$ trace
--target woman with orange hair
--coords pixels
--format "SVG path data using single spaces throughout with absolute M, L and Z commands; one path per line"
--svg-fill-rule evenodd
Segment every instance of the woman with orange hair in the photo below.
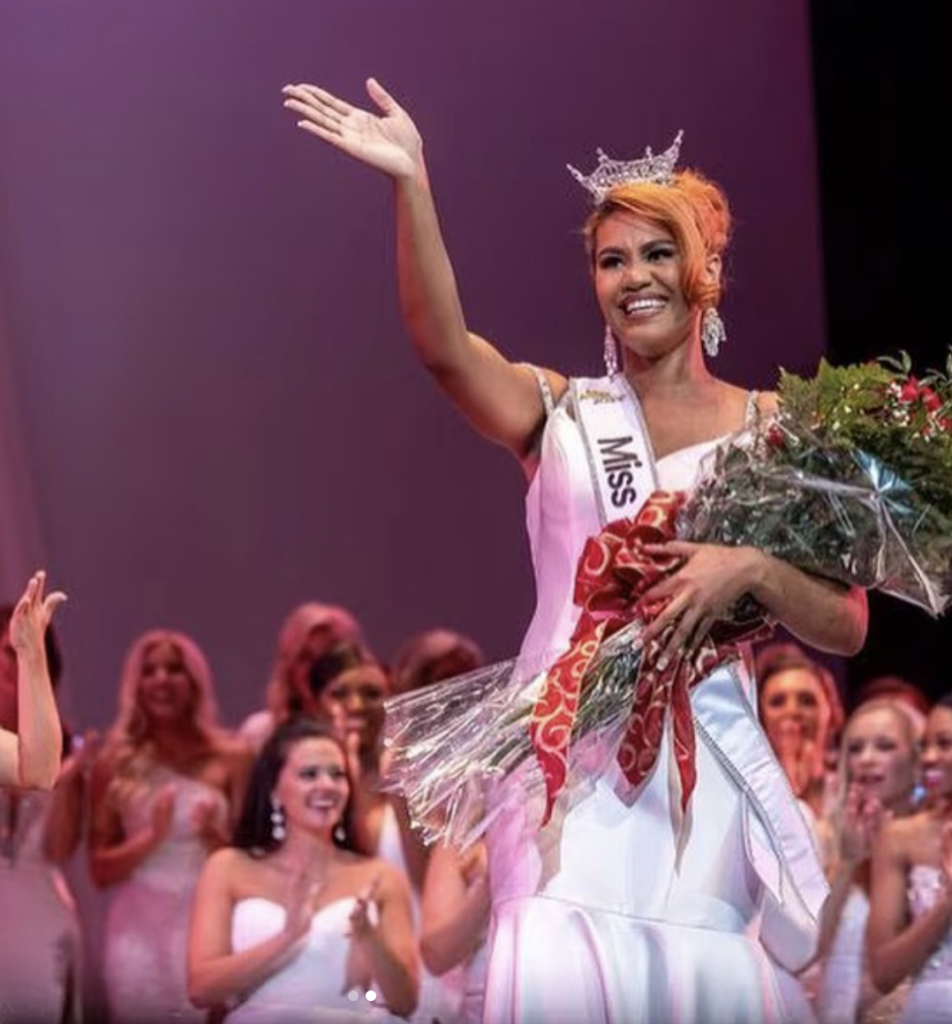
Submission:
M 484 1017 L 495 1024 L 552 1021 L 766 1022 L 795 1019 L 774 962 L 795 971 L 813 956 L 826 885 L 807 826 L 794 806 L 784 775 L 756 720 L 753 684 L 743 649 L 692 687 L 686 701 L 663 711 L 682 733 L 696 723 L 694 758 L 675 748 L 670 723 L 636 747 L 624 725 L 594 734 L 550 802 L 518 772 L 498 786 L 486 840 L 492 901 Z M 708 366 L 725 336 L 716 310 L 723 288 L 722 262 L 730 230 L 729 204 L 720 188 L 696 171 L 676 169 L 680 136 L 665 153 L 619 163 L 602 154 L 593 174 L 574 173 L 595 202 L 585 229 L 593 286 L 605 324 L 606 376 L 583 380 L 513 362 L 467 326 L 429 185 L 421 137 L 407 111 L 372 78 L 367 89 L 379 112 L 364 111 L 311 84 L 287 86 L 283 99 L 303 130 L 390 177 L 396 205 L 398 277 L 404 319 L 420 360 L 477 431 L 510 451 L 524 468 L 538 602 L 512 685 L 526 687 L 537 677 L 558 710 L 561 684 L 537 669 L 568 648 L 582 610 L 574 602 L 576 567 L 583 548 L 607 523 L 634 516 L 653 492 L 690 490 L 702 459 L 719 441 L 775 410 L 776 399 L 723 381 Z M 837 653 L 852 654 L 865 640 L 865 595 L 812 577 L 755 549 L 673 541 L 648 550 L 678 567 L 647 593 L 659 611 L 644 635 L 662 673 L 696 648 L 735 601 L 748 594 L 803 642 Z M 537 713 L 540 760 L 553 767 L 545 737 L 549 719 Z M 632 767 L 649 766 L 637 784 Z
M 104 975 L 111 1023 L 205 1019 L 187 1000 L 185 947 L 192 891 L 208 854 L 229 841 L 251 762 L 251 750 L 219 726 L 211 672 L 203 652 L 190 637 L 172 630 L 151 630 L 138 637 L 127 652 L 119 689 L 118 712 L 94 766 L 91 786 L 90 867 L 94 884 L 110 891 L 104 950 Z

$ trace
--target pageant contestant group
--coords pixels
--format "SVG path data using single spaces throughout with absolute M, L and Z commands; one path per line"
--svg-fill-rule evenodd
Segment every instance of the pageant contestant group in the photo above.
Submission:
M 421 136 L 407 111 L 373 78 L 366 110 L 307 83 L 285 87 L 282 102 L 303 132 L 389 178 L 395 205 L 399 294 L 407 332 L 420 361 L 474 429 L 515 456 L 523 467 L 537 605 L 519 654 L 505 669 L 486 664 L 478 640 L 436 624 L 390 653 L 375 650 L 358 613 L 326 595 L 287 611 L 258 713 L 231 727 L 219 721 L 212 671 L 197 641 L 161 628 L 132 639 L 118 686 L 115 719 L 104 735 L 73 736 L 55 701 L 64 658 L 52 618 L 63 597 L 38 573 L 0 617 L 0 1023 L 97 1021 L 86 994 L 101 989 L 109 1024 L 178 1021 L 285 1024 L 373 1019 L 448 1024 L 733 1024 L 952 1020 L 952 698 L 931 701 L 906 679 L 872 678 L 844 706 L 821 654 L 854 655 L 866 640 L 866 589 L 813 573 L 752 545 L 691 542 L 670 531 L 671 515 L 724 439 L 774 423 L 782 401 L 720 380 L 711 369 L 727 334 L 718 314 L 731 215 L 723 190 L 699 171 L 678 166 L 681 137 L 666 151 L 571 172 L 586 192 L 585 253 L 604 325 L 604 375 L 582 379 L 511 360 L 467 327 L 428 181 Z M 497 773 L 440 775 L 438 748 L 427 765 L 399 762 L 402 723 L 424 749 L 429 715 L 476 730 L 486 681 L 526 698 L 529 756 Z M 627 644 L 645 663 L 627 679 L 626 713 L 572 731 L 584 715 L 588 666 Z M 610 583 L 585 591 L 615 523 L 639 524 L 617 578 L 638 579 L 632 597 Z M 95 931 L 76 909 L 62 866 L 80 854 L 106 906 Z M 760 608 L 759 626 L 725 631 L 745 602 Z M 441 799 L 419 812 L 439 778 Z

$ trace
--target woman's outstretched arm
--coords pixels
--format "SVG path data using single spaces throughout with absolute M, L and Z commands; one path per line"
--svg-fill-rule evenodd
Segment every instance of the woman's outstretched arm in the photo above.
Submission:
M 50 678 L 45 649 L 45 633 L 56 607 L 66 599 L 60 591 L 45 595 L 45 572 L 39 571 L 31 578 L 15 608 L 9 624 L 9 638 L 16 655 L 18 714 L 16 734 L 0 728 L 0 784 L 45 789 L 49 789 L 54 785 L 60 769 L 63 739 L 62 728 Z
M 393 183 L 396 218 L 398 284 L 404 322 L 421 362 L 477 431 L 523 458 L 530 452 L 545 413 L 535 376 L 527 367 L 510 362 L 492 344 L 468 330 L 451 262 L 444 242 L 424 160 L 422 138 L 410 116 L 375 79 L 367 81 L 367 92 L 380 111 L 379 115 L 362 110 L 311 84 L 285 86 L 285 106 L 299 116 L 299 127 L 362 162 L 389 175 Z M 563 378 L 551 371 L 546 371 L 556 395 L 565 387 Z

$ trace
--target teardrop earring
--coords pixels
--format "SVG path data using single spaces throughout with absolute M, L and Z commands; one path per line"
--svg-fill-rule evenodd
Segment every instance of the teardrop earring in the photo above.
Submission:
M 283 842 L 287 835 L 286 824 L 286 819 L 283 808 L 272 796 L 270 818 L 272 839 L 277 843 Z
M 606 323 L 604 337 L 604 361 L 606 372 L 609 377 L 613 377 L 617 375 L 619 370 L 617 342 L 611 330 L 610 326 Z
M 722 344 L 726 341 L 726 331 L 722 320 L 715 307 L 710 307 L 703 313 L 702 324 L 702 340 L 705 352 L 710 357 L 716 357 Z

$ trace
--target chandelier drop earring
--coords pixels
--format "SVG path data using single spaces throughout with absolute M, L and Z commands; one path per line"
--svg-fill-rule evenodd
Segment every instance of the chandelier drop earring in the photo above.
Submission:
M 701 334 L 705 353 L 712 358 L 717 356 L 721 346 L 726 340 L 726 332 L 724 324 L 715 307 L 709 307 L 704 312 L 702 320 L 702 329 Z
M 617 376 L 619 368 L 617 343 L 609 325 L 606 323 L 604 338 L 604 361 L 606 372 L 609 377 Z
M 283 842 L 287 835 L 285 814 L 283 809 L 279 803 L 272 796 L 270 818 L 272 839 L 277 843 Z

